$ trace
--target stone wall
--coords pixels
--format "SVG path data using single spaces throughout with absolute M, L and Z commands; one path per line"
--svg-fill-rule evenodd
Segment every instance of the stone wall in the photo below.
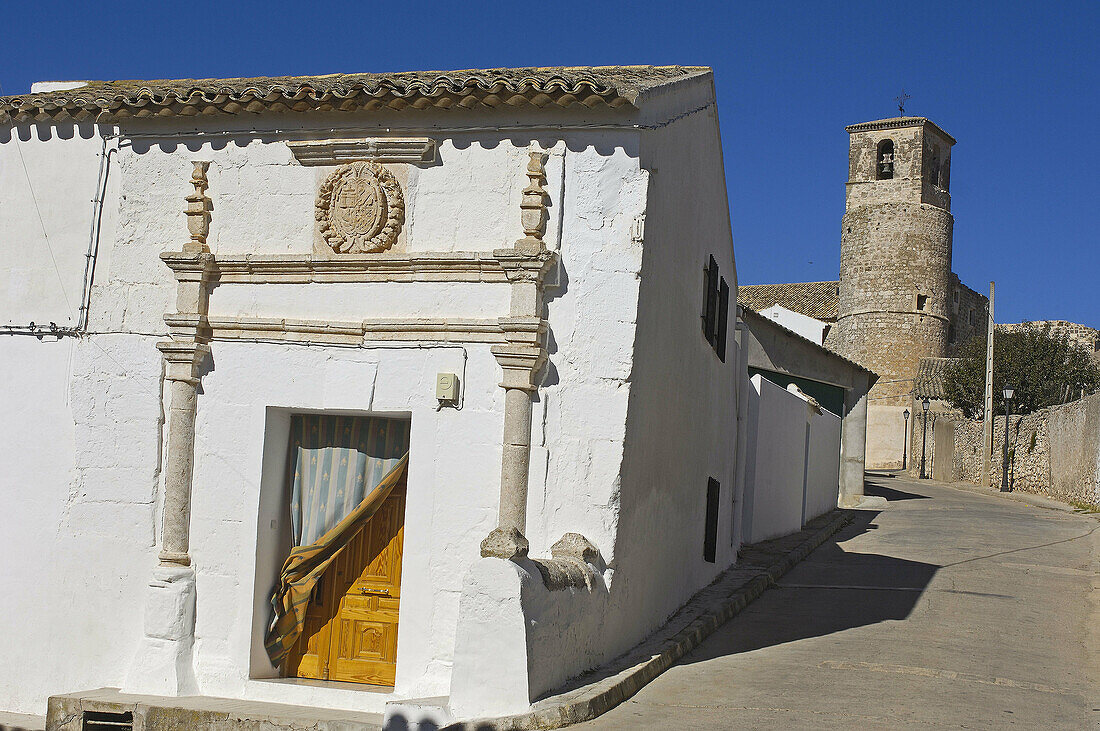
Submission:
M 952 248 L 952 215 L 945 210 L 917 203 L 900 202 L 861 207 L 845 214 L 842 224 L 841 269 L 838 324 L 830 333 L 826 344 L 880 375 L 880 382 L 872 389 L 871 398 L 903 397 L 911 390 L 920 357 L 943 357 L 947 346 L 949 318 L 948 305 Z
M 1010 416 L 1009 440 L 1010 462 L 1010 480 L 1013 490 L 1046 495 L 1062 500 L 1100 504 L 1100 392 L 1084 399 L 1045 409 L 1020 417 Z M 959 419 L 955 429 L 955 479 L 980 483 L 982 478 L 981 450 L 982 446 L 982 422 Z M 991 465 L 993 487 L 1001 487 L 1003 473 L 1004 416 L 997 416 L 994 421 L 994 441 Z
M 1095 361 L 1100 362 L 1100 330 L 1081 324 L 1058 320 L 1049 320 L 1008 324 L 998 324 L 995 328 L 997 332 L 1020 332 L 1028 329 L 1049 327 L 1050 334 L 1056 337 L 1065 339 L 1090 353 Z
M 962 284 L 957 275 L 951 273 L 951 300 L 949 304 L 950 321 L 948 341 L 948 356 L 953 355 L 956 346 L 961 346 L 974 337 L 985 337 L 987 332 L 988 312 L 988 297 L 977 292 Z

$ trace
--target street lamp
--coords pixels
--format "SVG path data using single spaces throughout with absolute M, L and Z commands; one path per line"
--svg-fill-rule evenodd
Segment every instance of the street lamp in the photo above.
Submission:
M 1011 410 L 1011 402 L 1014 397 L 1014 386 L 1006 384 L 1003 389 L 1003 395 L 1005 402 L 1005 424 L 1003 444 L 1003 468 L 1002 481 L 1000 489 L 1003 492 L 1010 491 L 1011 487 L 1009 483 L 1009 466 L 1008 451 L 1009 429 L 1009 418 Z
M 906 470 L 907 466 L 907 445 L 909 440 L 908 419 L 910 415 L 910 411 L 906 408 L 903 412 L 904 425 L 903 430 L 903 462 L 902 471 Z
M 922 451 L 920 475 L 921 479 L 927 479 L 925 467 L 926 461 L 927 418 L 930 405 L 930 400 L 926 397 L 922 402 L 923 419 L 922 420 Z

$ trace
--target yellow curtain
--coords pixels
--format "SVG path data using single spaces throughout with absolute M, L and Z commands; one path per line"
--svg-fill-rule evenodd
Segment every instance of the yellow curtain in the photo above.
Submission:
M 365 523 L 381 506 L 404 474 L 408 461 L 407 451 L 355 508 L 314 542 L 303 546 L 295 546 L 284 564 L 278 585 L 273 593 L 272 600 L 275 616 L 268 630 L 265 647 L 274 665 L 279 667 L 298 641 L 305 623 L 306 612 L 315 585 L 329 565 L 360 531 Z

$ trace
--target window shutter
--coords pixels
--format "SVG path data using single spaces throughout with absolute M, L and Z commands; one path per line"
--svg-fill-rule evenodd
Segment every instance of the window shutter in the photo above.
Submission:
M 718 266 L 713 256 L 710 256 L 708 265 L 705 270 L 704 283 L 703 331 L 707 341 L 713 345 L 716 341 L 717 328 L 718 286 Z
M 717 333 L 715 347 L 716 352 L 721 361 L 725 362 L 728 310 L 729 292 L 729 288 L 724 278 L 721 277 L 718 294 Z
M 716 562 L 716 549 L 717 539 L 720 483 L 713 478 L 708 478 L 705 531 L 704 542 L 704 560 L 711 563 Z

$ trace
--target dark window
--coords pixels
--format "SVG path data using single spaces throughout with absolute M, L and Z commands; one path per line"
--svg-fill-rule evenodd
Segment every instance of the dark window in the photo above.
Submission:
M 707 265 L 704 269 L 704 293 L 701 317 L 704 336 L 721 360 L 725 362 L 725 353 L 729 303 L 729 288 L 724 278 L 719 276 L 719 269 L 714 257 L 710 256 Z
M 717 541 L 720 483 L 713 478 L 708 478 L 707 491 L 706 516 L 704 543 L 704 560 L 711 563 L 716 562 L 716 547 Z
M 876 163 L 877 179 L 882 180 L 894 178 L 895 155 L 894 144 L 889 138 L 879 143 L 877 150 Z
M 917 294 L 916 297 L 916 304 L 917 310 L 923 311 L 925 308 L 927 299 L 927 295 Z
M 973 325 L 975 321 L 975 314 L 973 309 L 970 309 L 969 312 L 968 316 L 968 320 L 970 325 Z
M 939 185 L 940 163 L 939 150 L 937 147 L 933 153 L 930 169 L 929 178 L 932 185 L 938 187 Z

